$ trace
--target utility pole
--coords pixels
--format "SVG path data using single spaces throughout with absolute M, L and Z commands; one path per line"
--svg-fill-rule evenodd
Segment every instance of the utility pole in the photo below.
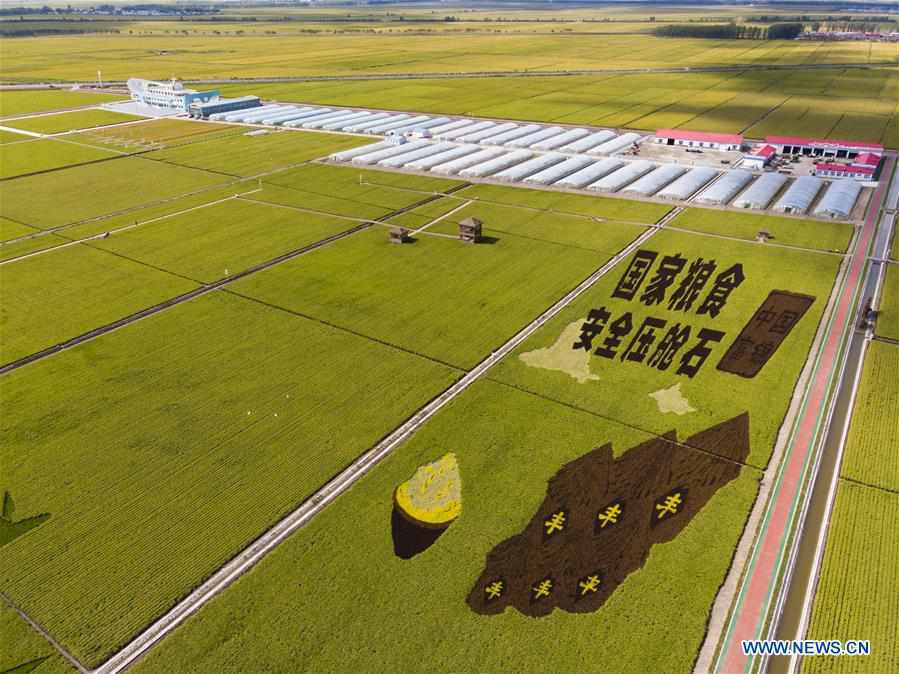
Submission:
M 98 70 L 97 73 L 99 88 L 103 89 L 102 74 L 100 70 Z

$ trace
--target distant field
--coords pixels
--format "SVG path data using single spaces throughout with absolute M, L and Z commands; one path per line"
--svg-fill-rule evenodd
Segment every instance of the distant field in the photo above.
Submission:
M 277 100 L 442 113 L 651 130 L 664 127 L 680 127 L 697 130 L 743 133 L 756 137 L 768 134 L 804 134 L 864 141 L 877 141 L 899 148 L 899 71 L 892 69 L 852 70 L 835 69 L 797 72 L 755 71 L 716 73 L 659 73 L 585 76 L 512 78 L 508 77 L 426 79 L 388 82 L 383 80 L 316 82 L 257 85 L 226 85 L 220 88 L 230 93 L 254 93 Z M 526 98 L 519 95 L 523 85 L 528 91 Z
M 124 79 L 137 73 L 149 78 L 164 79 L 176 72 L 180 78 L 218 78 L 291 75 L 466 72 L 540 70 L 557 71 L 600 68 L 697 67 L 714 64 L 789 64 L 893 62 L 899 52 L 899 45 L 887 43 L 811 42 L 657 38 L 644 35 L 593 35 L 535 34 L 331 35 L 278 37 L 276 51 L 271 36 L 235 35 L 183 35 L 167 38 L 120 35 L 40 37 L 10 41 L 6 51 L 5 77 L 11 81 L 47 81 L 93 78 L 99 66 L 105 79 Z
M 887 265 L 884 283 L 881 293 L 881 297 L 876 325 L 876 333 L 881 336 L 899 340 L 899 264 L 892 263 Z
M 8 121 L 3 125 L 15 128 L 45 134 L 52 134 L 70 131 L 104 126 L 126 122 L 134 122 L 141 121 L 139 117 L 101 109 L 94 109 L 65 113 L 60 113 Z
M 152 153 L 147 157 L 161 161 L 236 176 L 247 176 L 294 165 L 338 151 L 372 142 L 372 139 L 345 135 L 309 132 L 277 131 L 261 135 L 231 135 L 185 146 L 161 150 Z
M 37 351 L 194 288 L 196 284 L 126 259 L 81 246 L 50 252 L 26 260 L 0 266 L 0 278 L 4 300 L 0 308 L 0 361 L 6 363 Z
M 119 94 L 111 94 L 62 90 L 38 90 L 36 91 L 0 91 L 0 116 L 4 117 L 93 105 L 103 103 L 123 100 L 123 96 Z
M 899 492 L 899 464 L 896 460 L 896 439 L 899 435 L 899 346 L 875 340 L 871 342 L 865 360 L 861 384 L 857 397 L 841 471 L 842 477 L 886 490 Z
M 896 635 L 899 630 L 899 614 L 896 610 L 896 594 L 883 589 L 893 586 L 899 574 L 899 549 L 894 543 L 899 537 L 899 494 L 893 491 L 871 488 L 842 480 L 839 484 L 819 583 L 812 612 L 809 639 L 866 639 L 871 641 L 871 654 L 863 658 L 841 657 L 808 657 L 803 666 L 803 672 L 814 674 L 847 674 L 861 670 L 875 674 L 889 674 L 896 669 Z
M 725 211 L 713 209 L 687 208 L 670 223 L 672 227 L 754 241 L 759 231 L 766 231 L 773 235 L 773 241 L 778 244 L 792 245 L 820 250 L 846 252 L 853 233 L 853 225 L 844 223 L 781 217 L 773 215 L 765 215 Z
M 368 671 L 375 657 L 381 671 L 420 671 L 424 657 L 429 671 L 582 671 L 597 668 L 614 672 L 689 671 L 705 632 L 708 610 L 725 575 L 761 474 L 747 465 L 736 480 L 719 491 L 675 541 L 654 546 L 643 569 L 632 574 L 596 613 L 571 614 L 558 610 L 543 618 L 529 618 L 511 609 L 493 617 L 476 614 L 465 602 L 492 546 L 520 531 L 542 501 L 549 478 L 565 463 L 611 441 L 616 455 L 649 437 L 630 427 L 487 380 L 478 382 L 398 449 L 385 462 L 269 556 L 265 562 L 204 608 L 199 620 L 189 621 L 136 666 L 135 672 L 173 674 L 185 671 L 259 670 Z M 457 454 L 462 483 L 462 515 L 427 551 L 407 561 L 394 555 L 390 526 L 393 489 L 419 466 L 448 451 Z M 597 650 L 597 634 L 614 647 Z M 283 591 L 300 583 L 303 591 Z
M 216 292 L 5 376 L 5 401 L 2 485 L 16 494 L 21 512 L 50 512 L 50 520 L 0 550 L 0 580 L 3 590 L 90 666 L 94 666 L 306 497 L 310 493 L 456 378 L 458 373 L 434 362 L 226 293 Z
M 839 257 L 740 243 L 685 233 L 661 231 L 642 247 L 661 256 L 680 254 L 686 261 L 682 278 L 689 264 L 700 258 L 716 262 L 716 275 L 738 262 L 746 279 L 734 290 L 718 317 L 697 314 L 698 301 L 690 312 L 672 309 L 665 303 L 647 306 L 642 302 L 611 297 L 623 271 L 608 275 L 520 346 L 513 356 L 501 362 L 491 376 L 495 379 L 654 433 L 664 433 L 676 419 L 683 434 L 693 433 L 749 410 L 753 445 L 747 463 L 759 467 L 765 467 L 829 294 L 840 262 Z M 582 383 L 562 369 L 545 369 L 527 364 L 520 355 L 540 349 L 566 348 L 564 332 L 573 324 L 580 328 L 592 308 L 609 310 L 612 321 L 631 312 L 634 332 L 646 317 L 665 320 L 667 330 L 673 325 L 693 327 L 689 343 L 695 344 L 699 328 L 712 329 L 726 333 L 719 343 L 710 343 L 708 359 L 696 376 L 674 375 L 675 365 L 664 371 L 641 362 L 621 362 L 621 354 L 611 359 L 591 355 L 584 367 L 599 380 Z M 767 296 L 774 289 L 810 295 L 816 299 L 782 345 L 754 378 L 748 378 L 717 370 L 716 364 Z M 650 394 L 675 386 L 693 411 L 683 416 L 664 411 Z M 656 333 L 656 346 L 666 332 Z M 635 333 L 618 349 L 623 351 Z
M 40 228 L 49 228 L 148 204 L 160 200 L 228 182 L 229 178 L 193 169 L 180 167 L 140 158 L 125 157 L 106 162 L 71 168 L 49 174 L 24 177 L 0 183 L 0 215 Z M 47 197 L 35 199 L 35 195 Z
M 53 139 L 42 139 L 24 143 L 7 144 L 0 147 L 0 178 L 8 178 L 101 160 L 115 158 L 118 154 L 111 151 Z M 7 206 L 0 206 L 0 211 L 7 212 Z M 6 188 L 0 186 L 0 193 L 6 192 Z

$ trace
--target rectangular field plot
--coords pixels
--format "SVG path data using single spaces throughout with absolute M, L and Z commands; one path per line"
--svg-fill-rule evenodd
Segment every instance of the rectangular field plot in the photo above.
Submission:
M 230 199 L 204 208 L 199 208 L 116 234 L 107 239 L 93 241 L 90 245 L 205 283 L 212 282 L 353 227 L 355 223 L 331 216 L 310 214 L 291 209 L 234 199 Z
M 3 289 L 3 302 L 0 306 L 0 362 L 6 363 L 49 347 L 196 287 L 194 283 L 123 258 L 83 246 L 70 247 L 0 266 L 0 283 Z
M 86 129 L 127 122 L 134 122 L 141 121 L 139 117 L 101 109 L 90 109 L 64 113 L 60 113 L 31 117 L 8 121 L 4 125 L 14 128 L 44 134 L 52 134 L 81 129 Z
M 231 181 L 225 177 L 190 168 L 180 167 L 136 157 L 123 157 L 110 161 L 72 168 L 44 175 L 28 176 L 0 183 L 0 215 L 41 228 L 50 228 L 149 204 Z
M 766 464 L 831 289 L 840 259 L 834 256 L 755 245 L 663 230 L 643 244 L 638 258 L 636 252 L 531 337 L 491 373 L 494 378 L 657 434 L 673 426 L 687 435 L 748 410 L 753 444 L 748 462 L 760 467 Z M 717 369 L 725 353 L 734 345 L 744 328 L 772 315 L 755 315 L 774 289 L 814 297 L 811 306 L 790 330 L 789 314 L 772 334 L 740 341 L 742 363 L 764 365 L 754 377 L 743 376 Z M 632 262 L 635 266 L 627 275 L 634 287 L 621 282 Z M 778 336 L 786 334 L 786 340 L 774 350 Z
M 899 493 L 841 481 L 839 485 L 820 578 L 813 608 L 808 639 L 869 639 L 872 653 L 864 657 L 807 657 L 802 670 L 814 674 L 847 674 L 861 670 L 877 674 L 888 674 L 896 670 L 896 635 L 899 630 L 899 613 L 896 609 L 896 594 L 892 591 L 899 573 L 899 548 L 894 544 L 899 537 Z
M 3 649 L 0 653 L 0 671 L 9 674 L 70 674 L 74 671 L 59 655 L 50 644 L 29 625 L 11 608 L 4 604 L 0 608 L 0 641 L 3 645 Z
M 705 632 L 708 611 L 725 574 L 761 477 L 755 469 L 744 465 L 737 478 L 720 488 L 671 542 L 653 545 L 640 569 L 629 574 L 596 612 L 571 613 L 558 609 L 543 617 L 529 617 L 510 607 L 494 615 L 481 615 L 468 605 L 466 597 L 475 596 L 487 554 L 498 544 L 523 530 L 544 499 L 548 481 L 566 464 L 610 442 L 616 457 L 652 437 L 632 428 L 489 381 L 478 382 L 438 414 L 359 483 L 276 550 L 254 573 L 247 574 L 147 656 L 134 670 L 139 673 L 157 672 L 290 669 L 317 671 L 366 671 L 374 652 L 382 671 L 419 671 L 424 657 L 430 671 L 584 671 L 598 668 L 610 672 L 689 671 Z M 449 452 L 456 456 L 461 484 L 461 514 L 428 548 L 408 560 L 396 555 L 391 527 L 394 490 L 420 467 Z M 636 509 L 614 526 L 638 527 Z M 577 542 L 548 542 L 568 547 L 572 557 L 578 558 Z M 568 492 L 570 508 L 583 504 L 575 492 Z M 285 591 L 299 583 L 303 591 Z M 543 572 L 563 571 L 551 566 Z
M 102 129 L 97 129 L 77 134 L 72 137 L 80 142 L 130 151 L 166 147 L 211 139 L 219 136 L 243 133 L 245 129 L 228 125 L 203 123 L 176 119 L 158 119 L 135 124 L 123 125 Z
M 899 346 L 874 340 L 870 344 L 865 358 L 863 374 L 857 396 L 841 470 L 843 477 L 887 490 L 899 491 L 899 464 L 897 460 L 896 443 L 899 436 Z
M 74 165 L 116 158 L 120 154 L 109 150 L 58 140 L 46 139 L 38 139 L 27 142 L 0 145 L 0 178 L 11 178 L 17 176 L 37 173 Z
M 460 374 L 439 364 L 227 293 L 215 292 L 6 375 L 2 485 L 16 496 L 19 516 L 48 512 L 48 520 L 0 549 L 0 588 L 89 666 L 95 666 L 432 397 L 447 387 Z
M 462 367 L 470 368 L 605 262 L 612 254 L 494 233 L 493 242 L 473 245 L 441 237 L 418 236 L 414 243 L 398 245 L 389 242 L 386 228 L 376 227 L 354 235 L 331 246 L 236 282 L 233 291 Z
M 371 139 L 344 135 L 293 131 L 276 131 L 258 135 L 232 135 L 182 147 L 162 150 L 152 153 L 150 157 L 162 161 L 237 176 L 249 176 L 302 163 L 308 160 L 325 156 L 331 153 L 372 142 Z
M 784 244 L 820 250 L 846 252 L 853 233 L 853 226 L 845 223 L 733 212 L 713 209 L 687 208 L 670 222 L 671 227 L 753 241 L 761 230 L 771 233 L 773 243 Z
M 30 140 L 35 140 L 35 137 L 6 130 L 0 130 L 0 145 L 5 145 L 13 143 L 17 143 Z
M 317 211 L 359 219 L 375 219 L 430 198 L 436 194 L 459 187 L 463 182 L 444 179 L 378 171 L 368 171 L 322 164 L 312 163 L 264 178 L 261 191 L 250 196 L 255 200 Z
M 32 227 L 10 220 L 6 218 L 0 217 L 0 241 L 6 241 L 38 232 L 38 230 Z
M 899 340 L 899 264 L 889 263 L 887 267 L 878 310 L 877 321 L 875 327 L 877 335 L 889 338 Z M 899 250 L 899 234 L 894 234 L 894 248 Z
M 18 115 L 92 105 L 123 100 L 123 96 L 116 94 L 108 94 L 89 92 L 63 91 L 0 91 L 0 116 L 5 117 L 13 115 Z

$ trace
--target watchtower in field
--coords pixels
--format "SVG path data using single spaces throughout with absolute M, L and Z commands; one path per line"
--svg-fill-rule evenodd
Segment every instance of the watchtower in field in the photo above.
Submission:
M 468 217 L 459 223 L 459 236 L 462 241 L 468 243 L 476 243 L 482 238 L 482 223 L 479 219 L 472 217 Z

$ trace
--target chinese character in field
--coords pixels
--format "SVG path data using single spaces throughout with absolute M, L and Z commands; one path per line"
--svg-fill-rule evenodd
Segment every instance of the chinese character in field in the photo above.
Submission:
M 710 342 L 720 342 L 726 333 L 720 331 L 703 328 L 698 332 L 698 342 L 689 350 L 684 354 L 677 370 L 676 374 L 684 374 L 691 378 L 696 375 L 711 352 L 711 348 L 706 345 Z
M 666 323 L 665 320 L 652 317 L 647 317 L 637 331 L 630 343 L 621 356 L 621 360 L 640 362 L 644 361 L 652 344 L 656 341 L 656 330 L 664 327 Z
M 682 497 L 680 492 L 676 492 L 667 496 L 659 503 L 655 503 L 656 517 L 660 520 L 669 515 L 677 514 L 679 508 L 682 503 Z
M 754 345 L 752 353 L 750 357 L 751 361 L 763 363 L 766 362 L 775 349 L 774 344 L 767 342 L 762 343 L 758 343 Z
M 709 314 L 715 319 L 726 303 L 730 295 L 745 279 L 741 263 L 737 263 L 719 274 L 716 278 L 710 291 L 705 297 L 697 310 L 698 314 Z
M 505 588 L 504 583 L 500 578 L 488 584 L 485 588 L 486 597 L 488 601 L 497 599 L 501 597 Z
M 778 334 L 785 334 L 789 333 L 795 323 L 802 316 L 799 312 L 788 310 L 784 310 L 779 315 L 777 319 L 772 326 L 769 327 L 769 331 Z
M 533 600 L 536 601 L 546 597 L 549 597 L 553 589 L 553 582 L 551 578 L 547 577 L 538 582 L 532 586 Z
M 622 513 L 622 508 L 620 503 L 613 503 L 607 507 L 596 516 L 599 523 L 599 528 L 604 528 L 608 525 L 613 525 L 618 523 L 618 519 Z
M 595 593 L 598 591 L 601 581 L 598 574 L 590 574 L 578 581 L 578 588 L 579 596 L 585 596 L 590 593 Z
M 687 260 L 676 253 L 674 256 L 665 256 L 660 263 L 659 267 L 640 297 L 640 301 L 649 306 L 662 303 L 665 298 L 665 291 L 673 284 L 676 277 L 683 268 Z
M 627 312 L 614 321 L 609 326 L 609 336 L 607 336 L 602 345 L 595 350 L 595 354 L 610 359 L 615 357 L 617 348 L 621 344 L 622 340 L 632 329 L 632 317 L 630 312 Z
M 674 311 L 689 311 L 704 288 L 716 267 L 716 262 L 712 260 L 706 261 L 699 257 L 689 267 L 686 275 L 670 298 L 668 308 Z
M 649 365 L 663 371 L 667 370 L 677 352 L 689 338 L 691 330 L 689 326 L 683 326 L 679 323 L 673 325 L 660 341 L 648 362 Z
M 565 527 L 566 523 L 566 514 L 564 510 L 560 510 L 559 512 L 553 513 L 549 519 L 545 520 L 544 525 L 546 530 L 544 535 L 549 536 L 558 531 L 562 531 Z
M 612 297 L 619 298 L 626 300 L 631 300 L 639 289 L 643 282 L 652 264 L 657 256 L 656 252 L 641 249 L 636 252 L 629 265 L 622 276 L 612 294 Z
M 592 348 L 593 339 L 600 334 L 611 315 L 604 307 L 597 309 L 591 309 L 586 320 L 581 327 L 581 333 L 578 341 L 573 344 L 573 349 L 582 349 L 589 352 Z

